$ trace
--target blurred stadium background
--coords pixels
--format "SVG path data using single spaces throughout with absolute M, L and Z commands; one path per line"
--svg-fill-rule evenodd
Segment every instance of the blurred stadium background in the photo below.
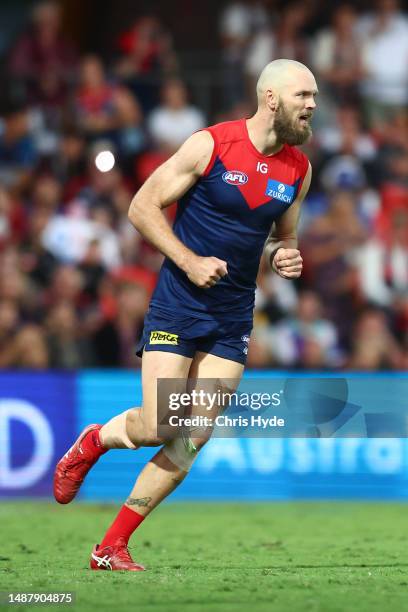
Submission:
M 128 223 L 127 212 L 132 195 L 150 173 L 174 152 L 185 138 L 204 125 L 248 115 L 254 110 L 254 83 L 261 68 L 273 58 L 284 57 L 305 61 L 315 72 L 321 92 L 312 141 L 304 148 L 314 168 L 312 187 L 303 207 L 299 238 L 306 271 L 298 282 L 287 283 L 261 266 L 254 326 L 247 371 L 336 372 L 339 377 L 353 372 L 389 376 L 389 386 L 408 367 L 408 17 L 404 5 L 392 0 L 342 2 L 265 0 L 256 2 L 131 1 L 105 2 L 68 0 L 57 3 L 2 0 L 0 4 L 0 368 L 0 497 L 50 497 L 53 466 L 85 422 L 101 421 L 140 401 L 140 361 L 132 353 L 162 258 Z M 408 448 L 403 440 L 215 440 L 205 447 L 190 477 L 173 497 L 181 499 L 290 499 L 294 497 L 406 498 Z M 152 452 L 110 453 L 88 480 L 80 495 L 86 500 L 119 500 L 126 496 L 135 471 Z M 101 151 L 111 151 L 115 162 L 111 170 L 100 166 Z

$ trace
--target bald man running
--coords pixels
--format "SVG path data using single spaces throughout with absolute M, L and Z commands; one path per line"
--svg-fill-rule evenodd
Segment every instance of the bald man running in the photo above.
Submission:
M 286 279 L 300 277 L 303 261 L 297 247 L 297 228 L 300 206 L 310 186 L 311 168 L 306 156 L 295 146 L 306 142 L 311 134 L 310 122 L 316 103 L 317 86 L 313 75 L 307 67 L 295 61 L 280 59 L 264 67 L 257 84 L 258 110 L 251 118 L 214 125 L 192 135 L 173 156 L 153 173 L 132 200 L 128 218 L 141 234 L 166 256 L 145 320 L 143 336 L 138 348 L 142 361 L 143 406 L 127 410 L 104 425 L 89 425 L 58 464 L 55 472 L 54 493 L 58 503 L 69 503 L 75 496 L 87 473 L 101 455 L 111 449 L 163 446 L 141 472 L 130 495 L 99 545 L 94 546 L 90 564 L 92 569 L 139 571 L 145 569 L 131 560 L 127 546 L 130 536 L 152 510 L 184 479 L 199 451 L 208 438 L 193 431 L 186 437 L 167 440 L 157 434 L 157 379 L 240 379 L 244 368 L 252 322 L 256 276 L 263 252 L 275 273 Z M 177 201 L 179 206 L 173 229 L 168 225 L 163 209 Z

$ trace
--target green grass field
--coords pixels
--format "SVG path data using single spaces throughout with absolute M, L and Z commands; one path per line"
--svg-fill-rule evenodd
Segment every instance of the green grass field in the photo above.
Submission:
M 202 611 L 209 612 L 234 610 L 337 611 L 408 610 L 408 563 L 407 506 L 400 504 L 329 503 L 197 504 L 174 503 L 161 506 L 143 525 L 131 542 L 131 549 L 134 559 L 144 564 L 149 570 L 143 573 L 93 572 L 87 569 L 91 547 L 100 538 L 116 511 L 116 507 L 75 503 L 64 508 L 52 503 L 16 502 L 0 505 L 0 591 L 76 591 L 76 606 L 57 606 L 66 610 Z M 34 609 L 34 607 L 13 606 L 9 609 Z

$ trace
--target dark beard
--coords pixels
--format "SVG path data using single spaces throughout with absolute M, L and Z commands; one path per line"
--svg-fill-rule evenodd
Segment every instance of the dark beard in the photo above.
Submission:
M 293 146 L 304 144 L 312 134 L 312 130 L 309 124 L 304 127 L 296 127 L 292 119 L 287 112 L 285 108 L 281 103 L 278 108 L 275 117 L 274 128 L 278 142 L 287 144 Z

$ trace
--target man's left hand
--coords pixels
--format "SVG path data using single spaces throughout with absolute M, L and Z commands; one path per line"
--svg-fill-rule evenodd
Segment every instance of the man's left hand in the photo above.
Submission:
M 299 250 L 295 249 L 291 249 L 279 248 L 275 254 L 272 264 L 272 268 L 277 274 L 283 278 L 297 278 L 301 275 L 303 263 L 303 261 Z

